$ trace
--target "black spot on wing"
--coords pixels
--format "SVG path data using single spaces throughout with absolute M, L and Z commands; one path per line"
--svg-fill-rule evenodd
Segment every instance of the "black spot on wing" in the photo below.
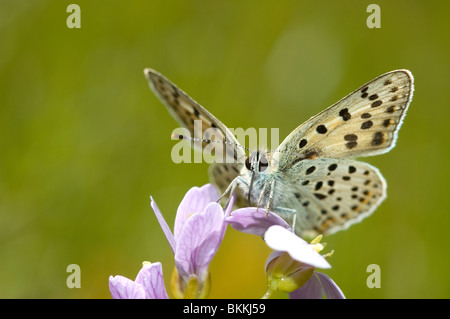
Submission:
M 317 199 L 322 200 L 326 198 L 327 198 L 327 196 L 320 193 L 314 193 L 314 195 Z
M 299 147 L 302 148 L 305 146 L 306 146 L 307 142 L 307 140 L 306 139 L 302 139 L 299 144 Z
M 377 146 L 382 144 L 384 141 L 384 136 L 382 132 L 376 132 L 373 137 L 373 139 L 371 143 L 373 146 Z
M 312 173 L 316 170 L 316 167 L 314 166 L 309 167 L 306 171 L 307 176 L 308 175 Z
M 316 130 L 319 134 L 323 134 L 327 133 L 328 130 L 327 129 L 324 125 L 319 125 L 316 129 Z
M 344 121 L 348 121 L 351 117 L 351 114 L 349 113 L 347 108 L 343 108 L 345 109 L 340 110 L 339 114 L 342 118 Z

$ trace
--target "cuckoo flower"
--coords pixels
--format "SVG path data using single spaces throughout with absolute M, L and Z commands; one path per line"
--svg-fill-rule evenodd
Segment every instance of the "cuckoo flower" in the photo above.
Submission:
M 321 298 L 324 296 L 328 298 L 345 298 L 342 292 L 336 284 L 326 275 L 315 271 L 316 268 L 331 268 L 331 266 L 322 255 L 318 253 L 324 248 L 320 243 L 321 236 L 315 239 L 309 244 L 301 238 L 294 234 L 290 226 L 281 218 L 277 215 L 254 207 L 249 207 L 236 210 L 226 220 L 232 227 L 240 231 L 257 235 L 263 237 L 267 245 L 275 251 L 271 254 L 266 262 L 266 271 L 268 283 L 268 289 L 263 298 L 269 297 L 275 291 L 281 291 L 289 293 L 291 298 Z
M 289 230 L 285 228 L 276 225 L 270 227 L 264 235 L 264 239 L 269 247 L 275 250 L 269 257 L 266 263 L 266 272 L 268 280 L 268 289 L 265 297 L 270 296 L 273 291 L 277 290 L 290 293 L 290 298 L 311 299 L 319 299 L 324 297 L 328 299 L 343 299 L 345 298 L 340 288 L 327 275 L 315 271 L 316 268 L 326 269 L 331 267 L 324 257 L 318 253 L 325 247 L 320 243 L 322 236 L 319 236 L 309 244 Z M 330 257 L 332 253 L 326 255 Z
M 211 261 L 215 255 L 223 239 L 227 224 L 224 221 L 225 217 L 229 214 L 234 201 L 234 196 L 231 200 L 225 214 L 222 208 L 217 202 L 219 198 L 219 194 L 212 184 L 208 184 L 201 187 L 193 187 L 186 194 L 179 206 L 176 214 L 173 234 L 162 215 L 153 198 L 151 198 L 151 206 L 169 243 L 175 258 L 175 268 L 172 277 L 172 291 L 175 297 L 182 298 L 204 298 L 208 295 L 209 291 L 210 280 L 208 268 Z
M 114 299 L 167 299 L 168 297 L 163 280 L 163 276 L 161 262 L 154 263 L 144 262 L 142 268 L 134 281 L 122 276 L 109 276 L 109 286 L 111 294 Z

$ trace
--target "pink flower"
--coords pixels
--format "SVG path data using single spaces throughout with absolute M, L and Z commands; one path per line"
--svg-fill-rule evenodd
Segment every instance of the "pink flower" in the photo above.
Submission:
M 291 298 L 321 298 L 325 296 L 327 298 L 345 298 L 339 287 L 325 274 L 315 271 L 316 268 L 331 268 L 331 266 L 323 256 L 318 253 L 324 248 L 319 242 L 321 237 L 309 244 L 301 238 L 294 234 L 290 226 L 280 217 L 274 213 L 252 207 L 235 210 L 226 220 L 232 227 L 240 231 L 257 235 L 263 237 L 267 245 L 275 251 L 271 254 L 266 262 L 266 273 L 268 281 L 268 289 L 264 297 L 269 297 L 273 292 L 277 290 L 289 293 Z
M 223 239 L 227 225 L 224 220 L 227 215 L 229 215 L 234 201 L 234 196 L 228 206 L 226 214 L 217 202 L 219 198 L 219 193 L 213 185 L 207 184 L 200 188 L 196 187 L 191 188 L 186 194 L 178 208 L 175 220 L 174 230 L 173 235 L 155 202 L 151 197 L 151 205 L 165 235 L 174 254 L 176 270 L 175 280 L 172 284 L 174 294 L 178 297 L 184 297 L 188 296 L 192 298 L 203 297 L 209 293 L 209 273 L 208 268 L 211 261 L 215 255 Z

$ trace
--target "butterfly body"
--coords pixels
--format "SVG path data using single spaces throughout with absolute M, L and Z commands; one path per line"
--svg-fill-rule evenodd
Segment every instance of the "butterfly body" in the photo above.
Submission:
M 237 205 L 241 207 L 252 205 L 274 212 L 292 224 L 297 235 L 313 236 L 319 234 L 329 234 L 346 228 L 370 215 L 386 197 L 386 182 L 377 168 L 352 158 L 384 154 L 394 147 L 401 124 L 412 97 L 413 89 L 413 78 L 410 72 L 406 70 L 391 71 L 372 80 L 299 126 L 274 150 L 253 152 L 247 157 L 244 150 L 229 129 L 215 117 L 162 75 L 150 69 L 145 69 L 145 73 L 152 89 L 182 126 L 188 129 L 192 139 L 202 140 L 202 148 L 213 142 L 195 133 L 194 126 L 195 120 L 201 120 L 204 128 L 213 128 L 216 132 L 214 141 L 234 146 L 221 154 L 225 160 L 211 165 L 210 172 L 212 181 L 224 193 L 231 190 L 237 190 L 238 196 Z

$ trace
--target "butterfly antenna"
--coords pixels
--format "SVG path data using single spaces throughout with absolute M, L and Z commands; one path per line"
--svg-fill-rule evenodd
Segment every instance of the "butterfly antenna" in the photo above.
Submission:
M 251 153 L 250 149 L 242 145 L 237 143 L 219 140 L 215 140 L 205 139 L 188 136 L 183 135 L 179 134 L 173 134 L 171 135 L 172 139 L 186 140 L 202 142 L 209 143 L 218 143 L 231 145 L 236 146 L 238 146 Z

